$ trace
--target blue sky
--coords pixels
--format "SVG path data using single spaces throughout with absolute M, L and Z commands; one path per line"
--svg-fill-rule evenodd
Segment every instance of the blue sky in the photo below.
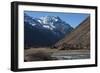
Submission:
M 38 18 L 44 16 L 58 16 L 64 21 L 69 24 L 74 28 L 77 26 L 84 20 L 89 16 L 89 14 L 77 13 L 68 13 L 54 12 L 43 12 L 29 11 L 23 11 L 26 13 L 30 16 L 34 18 Z

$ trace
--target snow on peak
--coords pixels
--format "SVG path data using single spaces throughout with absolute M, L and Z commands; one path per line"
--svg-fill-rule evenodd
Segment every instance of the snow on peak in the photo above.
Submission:
M 60 17 L 56 16 L 44 16 L 37 18 L 33 18 L 29 16 L 26 14 L 23 16 L 25 17 L 24 20 L 25 21 L 29 23 L 30 25 L 34 26 L 39 25 L 39 28 L 46 28 L 44 29 L 55 30 L 53 29 L 58 30 L 62 30 L 63 33 L 64 31 L 65 30 L 71 28 L 71 26 L 67 24 L 67 23 L 60 19 Z
M 44 16 L 39 18 L 43 21 L 43 24 L 53 24 L 55 22 L 59 21 L 61 19 L 59 17 L 55 16 Z

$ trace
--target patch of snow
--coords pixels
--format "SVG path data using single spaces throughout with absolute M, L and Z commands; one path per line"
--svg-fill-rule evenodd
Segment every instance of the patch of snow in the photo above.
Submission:
M 43 25 L 44 28 L 46 28 L 50 29 L 50 26 L 46 25 Z
M 43 22 L 43 24 L 47 24 L 47 17 L 40 17 L 40 18 Z
M 37 24 L 32 24 L 30 25 L 35 26 Z
M 41 20 L 36 20 L 40 23 L 41 23 Z
M 48 29 L 53 30 L 53 28 L 47 25 L 43 25 L 43 27 Z
M 55 19 L 55 21 L 58 21 L 58 19 Z
M 53 28 L 56 28 L 53 24 L 49 25 Z

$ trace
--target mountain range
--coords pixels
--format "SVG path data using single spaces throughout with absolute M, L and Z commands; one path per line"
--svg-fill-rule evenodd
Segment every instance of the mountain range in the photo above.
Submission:
M 72 27 L 67 23 L 60 18 L 61 17 L 55 16 L 45 16 L 37 18 L 34 18 L 25 13 L 24 14 L 24 46 L 25 48 L 34 47 L 40 47 L 51 46 L 53 45 L 64 37 L 66 36 L 64 35 L 68 35 L 73 29 L 73 27 Z

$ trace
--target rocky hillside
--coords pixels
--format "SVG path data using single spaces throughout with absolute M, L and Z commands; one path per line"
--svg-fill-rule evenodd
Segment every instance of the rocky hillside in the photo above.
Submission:
M 61 49 L 90 49 L 90 17 L 87 18 L 81 23 L 80 24 L 77 28 L 76 26 L 76 30 L 75 28 L 70 34 L 65 36 L 63 39 L 56 43 L 54 47 Z

